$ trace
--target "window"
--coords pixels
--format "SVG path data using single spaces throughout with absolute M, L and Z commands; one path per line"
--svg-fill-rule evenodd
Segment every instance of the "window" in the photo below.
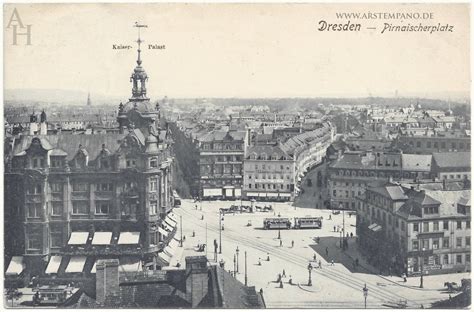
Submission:
M 439 249 L 439 239 L 435 238 L 437 239 L 433 239 L 432 245 L 432 249 Z
M 252 187 L 252 184 L 249 184 L 249 189 L 253 188 Z
M 457 221 L 457 226 L 456 224 L 457 229 L 462 229 L 462 221 Z
M 36 250 L 41 249 L 40 237 L 38 236 L 32 236 L 28 238 L 28 249 L 34 249 Z
M 456 240 L 456 248 L 462 248 L 462 239 L 461 237 L 457 237 Z
M 85 201 L 73 201 L 73 212 L 71 213 L 78 215 L 83 215 L 88 214 L 88 209 L 87 202 Z
M 42 208 L 40 203 L 31 203 L 26 205 L 28 205 L 28 217 L 31 218 L 40 218 L 41 216 L 41 208 Z
M 443 258 L 443 264 L 449 264 L 449 255 L 445 254 Z
M 422 239 L 422 248 L 426 250 L 429 249 L 429 241 L 428 239 L 424 239 L 423 241 Z
M 465 256 L 465 261 L 466 263 L 470 263 L 471 261 L 470 257 L 470 253 L 467 253 Z
M 438 142 L 434 142 L 434 148 L 438 148 Z
M 452 149 L 456 149 L 456 144 L 457 143 L 453 142 L 451 144 Z
M 429 232 L 429 222 L 423 222 L 423 232 Z
M 149 188 L 150 190 L 148 191 L 156 191 L 157 189 L 157 180 L 156 178 L 151 178 L 153 179 L 150 179 L 149 184 Z
M 62 167 L 62 161 L 59 159 L 51 159 L 51 167 L 54 168 L 58 168 Z
M 113 191 L 113 184 L 111 183 L 101 183 L 99 186 L 99 190 L 101 191 L 105 191 L 109 192 Z
M 156 202 L 151 202 L 150 205 L 150 212 L 149 210 L 150 215 L 156 215 L 158 212 L 157 206 L 157 202 L 155 201 Z
M 418 232 L 419 231 L 419 227 L 418 223 L 413 223 L 413 230 L 414 232 Z
M 87 191 L 87 184 L 83 183 L 73 183 L 73 191 L 78 192 L 82 192 Z
M 151 158 L 149 162 L 149 166 L 152 168 L 156 168 L 158 163 L 156 158 Z
M 466 236 L 468 237 L 465 237 L 465 245 L 466 247 L 470 247 L 470 236 Z
M 438 221 L 434 221 L 433 224 L 433 231 L 439 231 L 439 223 Z
M 136 165 L 136 160 L 134 159 L 127 159 L 126 162 L 126 167 L 128 168 L 137 166 Z
M 41 168 L 45 167 L 45 163 L 44 158 L 33 158 L 33 168 Z
M 41 194 L 42 190 L 42 188 L 41 184 L 34 184 L 36 185 L 32 185 L 27 188 L 27 194 L 32 195 Z
M 417 251 L 419 248 L 419 242 L 417 240 L 413 240 L 412 243 L 412 250 Z
M 52 215 L 57 216 L 58 216 L 62 215 L 63 207 L 63 203 L 61 202 L 52 202 Z
M 416 147 L 420 148 L 421 146 L 421 142 L 419 141 L 416 142 Z
M 62 233 L 60 232 L 51 232 L 51 247 L 54 248 L 58 248 L 62 247 Z
M 446 142 L 441 142 L 441 148 L 444 148 L 442 149 L 446 148 Z
M 427 148 L 431 148 L 431 141 L 428 141 L 426 142 Z
M 456 255 L 456 262 L 457 264 L 461 264 L 462 262 L 462 255 Z
M 338 192 L 335 190 L 333 190 L 333 196 L 335 197 L 338 195 L 336 193 Z
M 448 221 L 443 221 L 443 230 L 448 230 L 449 229 L 449 225 L 448 227 L 449 224 Z
M 466 221 L 466 229 L 470 229 L 470 221 Z
M 109 202 L 99 201 L 97 202 L 96 203 L 95 210 L 95 214 L 109 214 L 110 208 L 110 204 Z
M 53 183 L 49 184 L 51 185 L 51 192 L 54 193 L 58 193 L 62 192 L 62 184 L 58 183 Z
M 443 238 L 443 248 L 449 248 L 449 238 Z

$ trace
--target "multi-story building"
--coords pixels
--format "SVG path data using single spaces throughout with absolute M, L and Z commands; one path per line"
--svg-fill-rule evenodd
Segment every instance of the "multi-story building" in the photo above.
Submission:
M 295 187 L 295 163 L 291 156 L 287 154 L 277 145 L 274 146 L 266 145 L 248 147 L 244 163 L 243 193 L 243 197 L 250 199 L 269 200 L 293 200 Z
M 436 183 L 408 187 L 389 182 L 381 184 L 369 186 L 363 195 L 357 197 L 358 207 L 357 231 L 361 248 L 367 253 L 370 263 L 392 272 L 405 273 L 409 275 L 418 274 L 423 270 L 423 274 L 431 274 L 470 271 L 470 190 L 446 191 Z
M 245 131 L 232 131 L 214 130 L 198 139 L 199 163 L 199 196 L 202 198 L 240 198 L 242 189 L 243 177 L 243 161 L 248 143 L 248 133 Z
M 405 153 L 420 154 L 429 154 L 435 152 L 470 152 L 471 146 L 470 130 L 460 130 L 438 131 L 425 128 L 421 132 L 413 129 L 409 129 L 401 131 L 397 141 L 396 146 Z
M 456 181 L 467 180 L 471 180 L 471 166 L 470 162 L 471 152 L 463 152 L 451 153 L 447 153 L 433 153 L 433 159 L 432 170 L 435 177 L 441 180 Z
M 361 196 L 364 192 L 367 184 L 375 180 L 385 180 L 389 179 L 400 180 L 404 179 L 417 180 L 424 180 L 429 179 L 433 176 L 431 169 L 432 155 L 403 154 L 396 152 L 388 152 L 384 153 L 367 151 L 369 152 L 347 152 L 334 161 L 328 168 L 328 179 L 330 203 L 332 208 L 355 209 L 356 201 L 357 196 Z
M 133 257 L 135 261 L 153 267 L 166 265 L 161 252 L 172 239 L 175 232 L 176 219 L 172 220 L 172 190 L 173 162 L 169 132 L 160 128 L 160 108 L 151 104 L 146 94 L 145 82 L 148 78 L 142 66 L 139 49 L 137 64 L 131 77 L 133 85 L 132 96 L 126 104 L 120 104 L 117 120 L 121 127 L 113 133 L 63 134 L 27 133 L 11 138 L 5 171 L 5 256 L 19 256 L 28 274 L 42 276 L 50 274 L 64 275 L 71 274 L 85 274 L 93 269 L 95 260 L 112 256 Z
M 295 169 L 296 185 L 300 182 L 305 173 L 315 166 L 321 163 L 326 154 L 328 148 L 334 140 L 335 134 L 335 130 L 330 122 L 319 123 L 315 130 L 304 132 L 290 138 L 280 145 L 281 149 L 293 159 L 295 163 Z M 298 186 L 296 186 L 296 193 L 300 192 Z

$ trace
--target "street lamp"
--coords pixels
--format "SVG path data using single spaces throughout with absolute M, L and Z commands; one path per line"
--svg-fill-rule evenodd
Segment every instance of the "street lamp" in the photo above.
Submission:
M 235 277 L 236 275 L 236 255 L 234 254 L 233 262 L 234 266 L 233 276 Z
M 281 233 L 279 228 L 278 231 L 278 239 L 281 239 Z
M 180 216 L 180 232 L 181 236 L 180 241 L 180 247 L 183 247 L 183 231 L 182 220 L 182 216 Z
M 364 300 L 364 305 L 365 309 L 367 308 L 367 304 L 368 288 L 367 289 L 366 284 L 364 284 L 364 288 L 361 290 L 363 290 Z
M 312 286 L 311 273 L 313 268 L 311 264 L 311 261 L 308 265 L 308 271 L 309 275 L 308 286 Z
M 345 245 L 344 244 L 346 239 L 345 236 L 345 211 L 343 210 L 343 206 L 341 201 L 339 204 L 339 210 L 342 210 L 343 220 L 342 232 L 341 245 L 343 250 L 345 249 Z
M 239 273 L 239 249 L 237 245 L 236 252 L 236 272 Z
M 246 250 L 244 254 L 245 256 L 245 286 L 247 286 L 247 252 Z
M 222 218 L 221 214 L 222 212 L 220 209 L 219 211 L 219 254 L 222 254 L 222 237 L 221 233 L 222 229 L 221 220 L 222 222 Z
M 425 248 L 423 247 L 421 251 L 421 261 L 420 265 L 421 263 L 421 267 L 420 284 L 420 288 L 423 288 L 423 277 L 424 271 L 423 273 L 424 269 L 424 256 Z

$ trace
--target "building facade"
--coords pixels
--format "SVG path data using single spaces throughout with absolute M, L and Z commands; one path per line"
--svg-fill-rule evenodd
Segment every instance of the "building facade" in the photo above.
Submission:
M 148 78 L 141 64 L 139 48 L 137 64 L 131 77 L 133 85 L 132 96 L 124 106 L 121 102 L 117 119 L 121 127 L 112 133 L 68 134 L 46 134 L 41 132 L 21 134 L 9 139 L 9 154 L 6 158 L 5 171 L 5 231 L 6 257 L 17 256 L 21 258 L 28 274 L 41 276 L 51 274 L 85 274 L 91 271 L 96 260 L 113 256 L 131 256 L 151 268 L 166 265 L 161 255 L 164 249 L 172 239 L 176 230 L 176 221 L 171 220 L 173 168 L 172 142 L 167 130 L 161 128 L 159 107 L 151 104 L 146 95 L 145 82 Z
M 261 146 L 252 146 L 248 148 L 244 163 L 243 193 L 243 197 L 247 199 L 270 200 L 278 200 L 285 201 L 294 199 L 295 183 L 295 161 L 277 145 L 273 146 L 265 145 Z
M 243 161 L 248 143 L 248 136 L 246 131 L 232 131 L 214 130 L 198 139 L 199 165 L 199 197 L 204 198 L 223 198 L 227 199 L 240 198 L 242 194 L 243 172 Z
M 392 183 L 384 183 L 369 186 L 363 196 L 356 197 L 359 201 L 358 208 L 357 231 L 361 248 L 365 250 L 371 262 L 382 269 L 410 275 L 422 274 L 434 274 L 470 271 L 470 190 L 449 191 L 437 188 L 432 185 L 412 187 L 407 187 Z

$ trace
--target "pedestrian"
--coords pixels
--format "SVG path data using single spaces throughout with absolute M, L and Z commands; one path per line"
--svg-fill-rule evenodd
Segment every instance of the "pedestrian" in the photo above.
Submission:
M 204 220 L 204 215 L 202 215 L 201 218 L 201 220 Z
M 279 273 L 277 279 L 277 283 L 281 281 L 282 278 L 281 273 Z
M 195 231 L 193 229 L 192 236 L 193 237 L 195 237 Z
M 331 266 L 334 266 L 334 260 L 331 260 Z
M 313 258 L 314 261 L 316 261 L 317 255 L 316 257 L 316 253 L 314 253 Z
M 407 282 L 407 278 L 405 273 L 402 274 L 403 282 L 406 283 Z
M 259 293 L 260 291 L 260 295 L 263 295 L 263 289 L 261 287 Z
M 332 220 L 332 215 L 329 215 L 329 220 Z
M 294 241 L 292 240 L 291 245 L 292 249 L 294 246 Z
M 334 232 L 336 232 L 336 226 L 334 226 L 333 229 Z
M 284 282 L 280 281 L 280 288 L 283 288 L 283 283 Z
M 322 264 L 320 259 L 319 261 L 318 265 L 319 263 L 319 268 L 321 269 L 322 268 Z
M 195 208 L 196 211 L 198 207 L 196 203 Z
M 326 247 L 325 252 L 326 252 L 326 256 L 328 256 L 328 247 Z
M 353 237 L 353 233 L 351 231 L 350 236 L 352 239 Z
M 282 277 L 286 277 L 285 269 L 284 270 L 283 268 Z
M 320 242 L 320 237 L 318 235 L 317 240 L 318 245 Z
M 289 280 L 289 284 L 292 285 L 293 283 L 292 282 L 292 278 L 290 274 Z
M 258 263 L 259 266 L 263 265 L 261 263 L 261 258 L 259 258 Z
M 183 236 L 183 241 L 182 239 L 183 243 L 186 239 L 186 236 Z
M 282 240 L 280 238 L 280 247 L 282 247 Z
M 270 257 L 268 252 L 267 255 L 267 261 L 270 261 Z

